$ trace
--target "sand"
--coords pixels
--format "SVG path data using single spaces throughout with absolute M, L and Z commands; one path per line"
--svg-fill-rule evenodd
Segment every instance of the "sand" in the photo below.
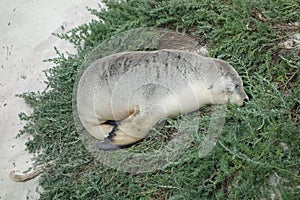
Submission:
M 43 71 L 54 64 L 42 62 L 45 59 L 51 58 L 55 56 L 54 45 L 61 50 L 67 50 L 70 52 L 75 52 L 71 45 L 51 35 L 54 31 L 55 33 L 64 32 L 74 27 L 89 21 L 94 17 L 86 10 L 86 6 L 94 8 L 98 8 L 99 1 L 95 0 L 81 1 L 83 0 L 67 0 L 63 1 L 57 0 L 48 1 L 36 0 L 0 0 L 0 114 L 0 132 L 1 136 L 0 145 L 0 199 L 14 200 L 33 199 L 37 199 L 39 194 L 35 191 L 38 186 L 38 178 L 22 183 L 13 182 L 9 179 L 8 175 L 11 170 L 15 170 L 21 173 L 32 165 L 32 155 L 25 151 L 25 143 L 29 137 L 27 134 L 19 138 L 15 138 L 18 132 L 26 123 L 19 120 L 18 113 L 22 112 L 31 113 L 31 108 L 26 105 L 23 99 L 14 96 L 23 92 L 43 90 L 45 86 L 44 82 L 45 78 Z

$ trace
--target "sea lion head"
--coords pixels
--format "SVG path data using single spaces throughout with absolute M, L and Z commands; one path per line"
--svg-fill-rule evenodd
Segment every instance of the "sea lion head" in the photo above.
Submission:
M 228 102 L 242 106 L 245 102 L 249 100 L 249 99 L 243 88 L 243 83 L 242 79 L 233 67 L 227 63 L 223 61 L 219 60 L 215 60 L 214 65 L 215 70 L 212 70 L 211 75 L 212 78 L 210 79 L 208 88 L 210 96 L 211 103 L 214 104 L 227 104 Z

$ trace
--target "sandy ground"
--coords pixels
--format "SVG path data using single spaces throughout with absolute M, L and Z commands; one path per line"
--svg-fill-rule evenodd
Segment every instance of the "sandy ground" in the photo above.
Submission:
M 8 175 L 11 170 L 22 172 L 30 167 L 32 155 L 25 151 L 25 143 L 29 136 L 23 136 L 17 139 L 15 137 L 25 123 L 20 121 L 18 117 L 18 113 L 23 112 L 30 113 L 31 109 L 24 102 L 24 100 L 14 96 L 24 92 L 41 90 L 45 88 L 43 81 L 45 80 L 43 70 L 52 66 L 52 63 L 44 63 L 43 60 L 55 56 L 53 48 L 55 45 L 61 50 L 74 51 L 71 45 L 51 35 L 52 32 L 63 32 L 73 27 L 89 21 L 93 16 L 86 10 L 85 6 L 96 8 L 100 0 L 63 0 L 65 1 L 55 0 L 50 1 L 42 0 L 0 0 L 0 114 L 0 132 L 1 136 L 0 145 L 0 199 L 14 200 L 33 199 L 37 199 L 38 195 L 35 191 L 38 184 L 38 178 L 24 183 L 17 183 L 10 180 Z

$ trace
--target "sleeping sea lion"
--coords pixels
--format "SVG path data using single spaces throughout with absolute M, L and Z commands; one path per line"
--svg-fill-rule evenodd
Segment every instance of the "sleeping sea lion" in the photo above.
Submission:
M 122 148 L 135 143 L 145 138 L 152 126 L 167 117 L 171 117 L 195 111 L 208 104 L 227 104 L 229 101 L 235 104 L 242 105 L 248 98 L 243 89 L 243 83 L 241 78 L 233 67 L 222 60 L 201 56 L 195 53 L 178 50 L 159 50 L 155 51 L 143 51 L 125 52 L 116 54 L 99 59 L 90 65 L 84 72 L 80 78 L 77 90 L 77 107 L 79 118 L 83 125 L 91 135 L 100 141 L 98 147 L 103 150 L 110 150 Z

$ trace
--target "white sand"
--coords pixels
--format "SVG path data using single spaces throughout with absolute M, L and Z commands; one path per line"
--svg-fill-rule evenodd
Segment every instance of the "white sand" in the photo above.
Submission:
M 14 200 L 37 199 L 39 195 L 34 191 L 38 184 L 38 178 L 24 183 L 17 183 L 10 180 L 8 175 L 11 170 L 22 172 L 30 167 L 32 155 L 25 151 L 25 143 L 29 136 L 23 136 L 17 139 L 14 138 L 25 123 L 20 121 L 18 117 L 18 113 L 23 112 L 30 113 L 31 109 L 24 103 L 23 99 L 15 97 L 15 95 L 28 91 L 44 90 L 45 86 L 43 82 L 45 79 L 43 71 L 53 65 L 50 63 L 43 63 L 42 60 L 56 56 L 52 46 L 56 46 L 61 50 L 67 50 L 72 53 L 72 47 L 68 44 L 51 35 L 52 32 L 62 32 L 81 24 L 89 21 L 93 16 L 86 10 L 85 6 L 96 8 L 99 0 L 89 0 L 85 1 L 79 0 L 54 0 L 50 1 L 42 0 L 0 0 L 0 114 L 0 132 L 1 136 L 0 145 L 0 199 Z M 64 26 L 64 30 L 60 27 Z

